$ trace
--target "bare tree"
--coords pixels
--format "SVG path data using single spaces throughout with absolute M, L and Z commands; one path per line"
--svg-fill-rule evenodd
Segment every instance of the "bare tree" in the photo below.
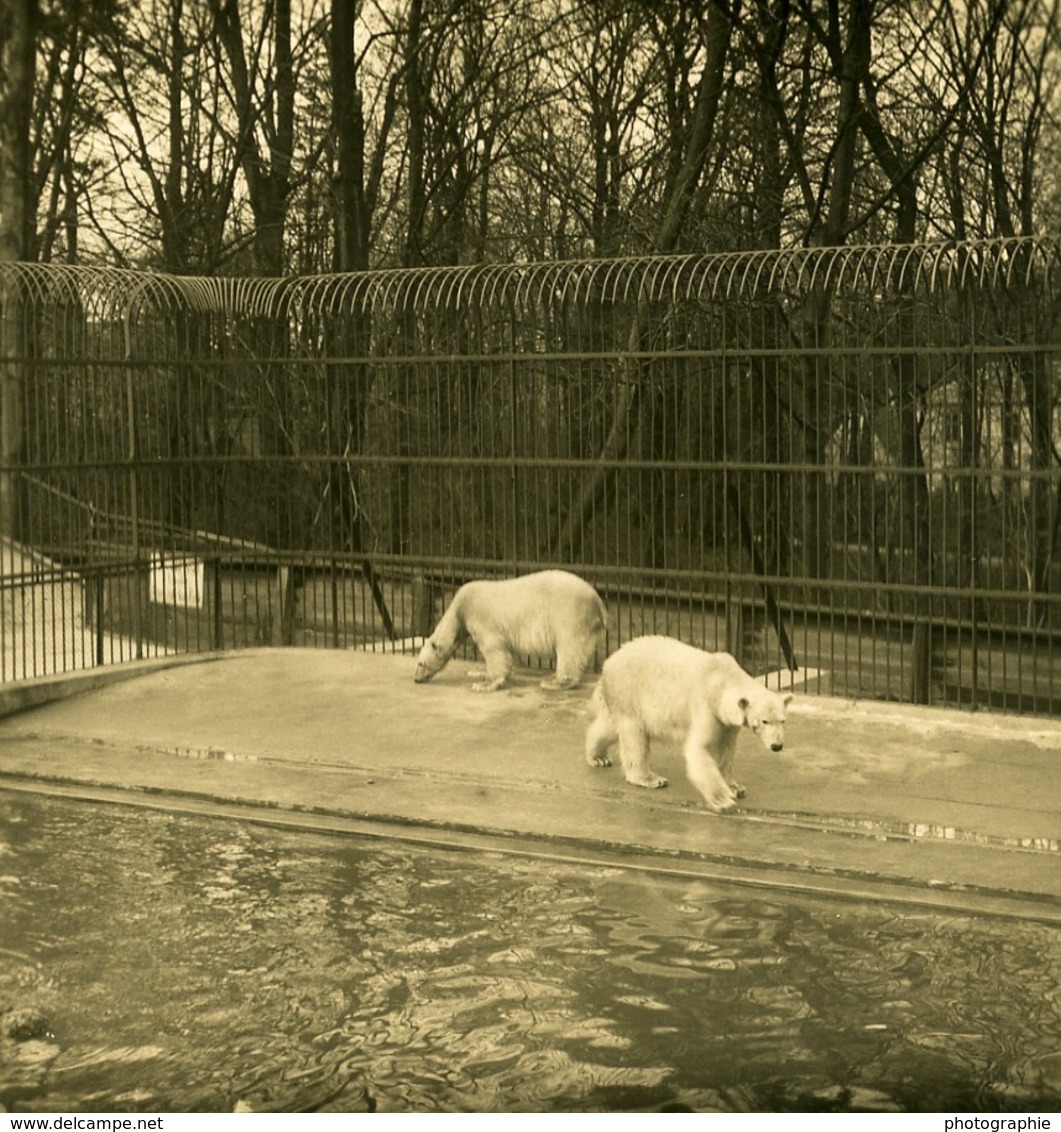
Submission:
M 235 115 L 235 156 L 242 171 L 254 220 L 253 240 L 255 269 L 263 275 L 281 275 L 285 264 L 284 238 L 294 150 L 295 90 L 292 50 L 292 17 L 290 0 L 270 0 L 261 14 L 261 21 L 250 44 L 246 45 L 240 0 L 208 0 L 215 30 L 227 60 Z
M 712 2 L 700 23 L 704 60 L 696 91 L 687 136 L 683 139 L 682 156 L 668 199 L 663 203 L 663 214 L 653 242 L 655 252 L 672 251 L 679 237 L 711 147 L 732 34 L 732 21 L 729 11 Z M 640 361 L 630 360 L 625 364 L 634 371 L 617 383 L 607 436 L 598 457 L 598 468 L 587 477 L 559 526 L 553 542 L 553 551 L 561 561 L 575 561 L 579 557 L 583 535 L 606 490 L 611 466 L 625 454 L 635 431 L 630 426 L 631 419 L 649 388 L 648 375 Z M 627 356 L 635 360 L 644 346 L 643 337 L 648 331 L 651 313 L 648 302 L 642 300 L 637 303 L 636 315 L 629 330 Z
M 105 218 L 107 238 L 113 253 L 122 258 L 150 255 L 172 272 L 214 271 L 223 260 L 234 189 L 236 166 L 231 144 L 213 125 L 221 120 L 220 94 L 215 79 L 221 63 L 218 47 L 196 9 L 186 18 L 183 0 L 167 0 L 163 6 L 149 10 L 156 23 L 142 17 L 118 25 L 97 44 L 105 62 L 100 78 L 109 96 L 120 110 L 125 128 L 108 130 L 107 139 L 123 192 L 124 212 Z
M 952 15 L 948 44 L 951 81 L 966 91 L 946 161 L 941 166 L 951 231 L 962 239 L 972 226 L 978 235 L 1010 237 L 1033 235 L 1041 215 L 1041 201 L 1049 196 L 1043 150 L 1057 152 L 1061 131 L 1054 112 L 1061 87 L 1061 8 L 1056 0 L 1025 0 L 999 8 L 991 3 L 969 5 L 963 25 Z M 1061 482 L 1057 475 L 1061 457 L 1053 442 L 1053 419 L 1061 392 L 1042 351 L 1014 353 L 1002 381 L 1016 380 L 1023 394 L 1029 449 L 1027 584 L 1031 594 L 1046 595 L 1061 532 Z M 1040 343 L 1049 340 L 1052 312 L 1046 311 L 1019 266 L 1006 299 L 993 307 L 994 333 L 1018 342 Z M 1033 598 L 1029 606 L 1029 622 L 1038 623 L 1045 615 L 1045 603 Z M 976 55 L 970 51 L 970 42 L 979 39 L 990 46 Z M 975 397 L 978 385 L 971 374 L 966 396 Z M 976 424 L 969 406 L 965 418 L 969 430 Z M 969 515 L 974 501 L 968 499 L 965 508 Z

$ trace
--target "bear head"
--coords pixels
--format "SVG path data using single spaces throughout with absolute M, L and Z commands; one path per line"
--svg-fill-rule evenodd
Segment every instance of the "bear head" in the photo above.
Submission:
M 456 650 L 456 644 L 448 649 L 440 647 L 432 638 L 427 638 L 418 656 L 418 661 L 413 680 L 417 683 L 423 683 L 428 681 L 446 666 Z
M 766 748 L 775 752 L 782 751 L 784 743 L 785 709 L 792 700 L 792 694 L 779 695 L 764 687 L 753 686 L 740 691 L 732 698 L 730 718 L 725 721 L 733 725 L 746 727 L 757 735 Z

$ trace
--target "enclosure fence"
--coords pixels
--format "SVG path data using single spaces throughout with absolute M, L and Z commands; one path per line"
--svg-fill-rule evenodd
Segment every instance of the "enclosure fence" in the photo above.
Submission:
M 303 278 L 188 278 L 86 266 L 0 265 L 0 679 L 9 680 L 153 655 L 269 644 L 409 651 L 430 629 L 460 582 L 554 566 L 574 570 L 597 586 L 609 607 L 608 648 L 647 632 L 734 652 L 748 669 L 797 692 L 1045 713 L 1061 711 L 1061 237 L 985 243 L 847 248 L 375 272 Z

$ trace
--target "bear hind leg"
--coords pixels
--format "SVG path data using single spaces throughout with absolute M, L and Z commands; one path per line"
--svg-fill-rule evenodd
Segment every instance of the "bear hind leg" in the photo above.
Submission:
M 647 733 L 636 720 L 623 720 L 618 725 L 618 733 L 620 760 L 626 780 L 631 784 L 651 789 L 660 788 L 667 786 L 667 779 L 656 775 L 648 765 L 649 742 Z
M 585 757 L 588 765 L 596 767 L 607 767 L 612 765 L 608 751 L 617 742 L 618 734 L 607 707 L 601 705 L 588 727 L 585 739 Z

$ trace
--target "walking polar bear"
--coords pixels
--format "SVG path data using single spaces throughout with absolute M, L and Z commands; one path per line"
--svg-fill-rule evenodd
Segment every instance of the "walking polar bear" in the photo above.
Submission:
M 688 777 L 714 813 L 729 811 L 746 790 L 731 778 L 737 739 L 742 726 L 751 729 L 769 750 L 781 751 L 784 741 L 785 709 L 793 696 L 775 694 L 745 672 L 730 654 L 706 652 L 665 636 L 649 636 L 631 640 L 606 660 L 591 700 L 591 719 L 585 738 L 586 761 L 592 766 L 610 766 L 609 748 L 618 741 L 621 766 L 628 782 L 651 789 L 666 786 L 667 780 L 656 775 L 648 765 L 649 744 L 652 738 L 682 738 Z
M 564 570 L 545 570 L 513 579 L 472 581 L 461 586 L 420 653 L 414 678 L 417 683 L 425 683 L 445 667 L 465 637 L 470 635 L 486 664 L 485 680 L 472 686 L 476 691 L 494 691 L 504 686 L 512 670 L 513 654 L 556 658 L 556 675 L 542 682 L 541 687 L 552 690 L 576 687 L 605 640 L 606 608 L 593 586 Z

